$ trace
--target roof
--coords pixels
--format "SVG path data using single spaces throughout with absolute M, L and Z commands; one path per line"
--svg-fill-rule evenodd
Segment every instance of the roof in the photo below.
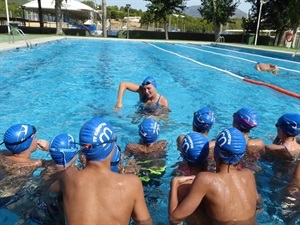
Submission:
M 94 9 L 89 6 L 75 0 L 68 0 L 66 1 L 62 1 L 62 6 L 61 8 L 64 14 L 74 19 L 82 19 L 80 20 L 90 19 L 91 15 L 91 12 L 94 12 L 98 19 L 100 17 L 99 13 Z M 55 1 L 53 0 L 42 0 L 41 3 L 42 11 L 50 13 L 55 14 Z M 23 5 L 27 9 L 38 10 L 38 2 L 39 1 L 35 0 L 27 3 Z

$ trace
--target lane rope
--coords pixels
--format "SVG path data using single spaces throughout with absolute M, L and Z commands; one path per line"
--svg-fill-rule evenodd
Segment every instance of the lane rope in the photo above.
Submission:
M 227 57 L 233 58 L 249 62 L 256 64 L 258 62 L 256 61 L 255 61 L 247 59 L 240 57 L 228 55 L 222 53 L 218 53 L 210 51 L 197 48 L 183 45 L 178 44 L 177 46 L 180 46 L 186 48 L 193 49 L 195 50 L 209 53 L 222 56 Z M 300 71 L 299 70 L 295 70 L 283 67 L 277 67 L 283 70 L 290 71 L 290 72 L 299 73 L 300 75 Z M 294 61 L 290 61 L 286 60 L 288 62 L 292 62 Z M 252 55 L 254 54 L 249 54 Z
M 160 50 L 179 57 L 195 63 L 202 66 L 217 70 L 228 74 L 232 76 L 242 80 L 249 83 L 262 86 L 265 86 L 283 94 L 300 99 L 300 94 L 295 93 L 284 89 L 277 86 L 273 85 L 263 82 L 257 81 L 247 78 L 243 77 L 226 70 L 218 68 L 217 67 L 205 64 L 190 58 L 179 54 L 175 52 L 170 51 L 157 46 L 151 43 L 146 43 L 149 45 Z

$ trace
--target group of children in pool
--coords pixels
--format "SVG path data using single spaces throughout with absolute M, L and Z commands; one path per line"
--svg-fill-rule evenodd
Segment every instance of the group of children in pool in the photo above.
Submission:
M 46 141 L 36 139 L 36 129 L 28 124 L 18 124 L 11 127 L 4 134 L 4 144 L 9 151 L 2 151 L 1 157 L 4 165 L 11 164 L 11 169 L 6 173 L 22 173 L 31 174 L 37 167 L 47 167 L 41 174 L 45 181 L 48 192 L 46 194 L 54 199 L 61 199 L 63 206 L 56 201 L 52 202 L 47 207 L 50 212 L 49 206 L 55 209 L 52 216 L 58 216 L 63 211 L 61 218 L 65 217 L 67 224 L 129 224 L 131 218 L 138 224 L 153 224 L 150 214 L 145 203 L 142 182 L 135 174 L 139 174 L 140 169 L 137 165 L 135 171 L 121 165 L 123 175 L 117 172 L 121 158 L 121 153 L 116 144 L 117 139 L 112 127 L 109 122 L 102 118 L 92 118 L 80 128 L 78 144 L 70 134 L 61 134 L 55 137 L 48 145 Z M 300 181 L 300 169 L 299 162 L 300 146 L 295 137 L 300 134 L 300 114 L 286 114 L 280 117 L 276 125 L 278 134 L 272 145 L 265 146 L 262 140 L 249 138 L 250 130 L 258 125 L 258 114 L 251 108 L 242 108 L 233 114 L 233 126 L 221 131 L 215 140 L 208 140 L 207 136 L 215 121 L 214 112 L 206 106 L 194 113 L 193 126 L 193 131 L 185 135 L 180 135 L 177 139 L 178 148 L 184 161 L 179 168 L 183 175 L 174 177 L 170 186 L 169 219 L 171 224 L 179 224 L 184 220 L 189 224 L 224 224 L 234 221 L 238 223 L 256 224 L 256 210 L 261 200 L 257 191 L 253 171 L 247 169 L 250 160 L 256 160 L 267 152 L 272 155 L 290 157 L 297 160 L 294 172 L 295 180 Z M 166 141 L 157 141 L 159 133 L 159 123 L 152 117 L 146 117 L 139 126 L 139 133 L 142 143 L 131 143 L 126 146 L 125 154 L 138 156 L 165 151 Z M 147 77 L 139 88 L 126 88 L 120 91 L 118 97 L 118 108 L 122 108 L 122 96 L 125 89 L 138 92 L 146 104 L 156 104 L 164 107 L 168 106 L 167 100 L 161 96 L 157 94 L 155 79 Z M 50 152 L 53 160 L 49 161 L 37 159 L 31 159 L 30 155 L 37 148 Z M 82 169 L 73 166 L 79 152 Z M 54 166 L 48 166 L 54 162 Z M 140 89 L 144 96 L 139 93 Z

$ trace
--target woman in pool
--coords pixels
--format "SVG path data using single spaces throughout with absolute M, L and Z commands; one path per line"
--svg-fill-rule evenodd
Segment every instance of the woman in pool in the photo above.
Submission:
M 115 106 L 115 110 L 121 109 L 123 106 L 122 102 L 124 93 L 127 90 L 138 93 L 140 98 L 140 102 L 143 103 L 142 108 L 144 108 L 144 111 L 149 112 L 149 114 L 153 113 L 155 115 L 162 113 L 166 113 L 169 112 L 168 105 L 168 100 L 163 96 L 158 93 L 157 92 L 157 85 L 155 79 L 151 77 L 146 77 L 148 78 L 145 78 L 141 85 L 136 84 L 131 82 L 121 82 L 119 86 L 117 101 L 116 105 Z
M 300 134 L 300 114 L 294 113 L 289 113 L 281 116 L 278 120 L 275 126 L 276 126 L 277 130 L 277 136 L 274 141 L 273 144 L 266 146 L 266 150 L 272 155 L 274 156 L 278 156 L 280 158 L 292 158 L 296 160 L 300 160 L 300 145 L 297 141 L 296 136 Z

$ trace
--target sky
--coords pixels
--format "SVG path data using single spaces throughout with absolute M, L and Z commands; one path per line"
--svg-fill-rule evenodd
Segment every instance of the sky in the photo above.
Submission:
M 112 6 L 116 5 L 119 7 L 124 6 L 127 4 L 131 4 L 131 7 L 135 9 L 140 9 L 144 11 L 146 11 L 146 9 L 145 5 L 149 3 L 148 1 L 140 0 L 106 0 L 107 7 L 108 6 Z M 245 2 L 244 0 L 240 0 L 240 4 L 238 8 L 244 12 L 247 13 L 251 6 L 250 4 Z M 200 0 L 188 0 L 187 2 L 187 6 L 200 5 Z M 96 0 L 97 5 L 98 4 L 102 4 L 102 1 L 100 0 Z

